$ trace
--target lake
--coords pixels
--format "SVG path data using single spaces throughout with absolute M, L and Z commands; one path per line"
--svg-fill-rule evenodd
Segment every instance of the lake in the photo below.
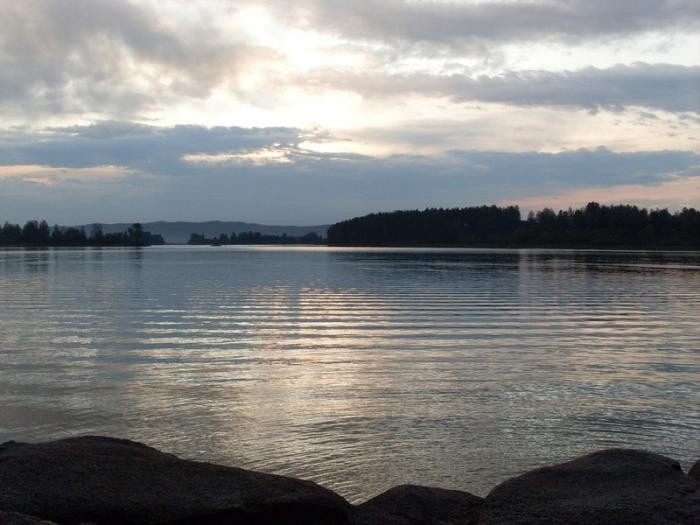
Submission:
M 183 456 L 312 479 L 357 502 L 395 485 L 408 482 L 466 490 L 481 495 L 508 476 L 604 447 L 640 447 L 668 454 L 687 466 L 700 456 L 700 252 L 637 252 L 541 250 L 367 249 L 312 247 L 165 247 L 152 248 L 0 250 L 0 440 L 43 440 L 79 434 L 103 434 L 131 438 Z

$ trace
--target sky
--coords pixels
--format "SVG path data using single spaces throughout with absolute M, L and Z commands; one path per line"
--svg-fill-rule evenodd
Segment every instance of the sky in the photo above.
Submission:
M 248 0 L 0 0 L 0 221 L 22 222 L 35 217 L 59 224 L 169 220 L 240 220 L 271 224 L 324 224 L 375 211 L 489 204 L 518 204 L 523 211 L 550 206 L 557 209 L 589 203 L 632 203 L 648 207 L 700 207 L 700 0 Z

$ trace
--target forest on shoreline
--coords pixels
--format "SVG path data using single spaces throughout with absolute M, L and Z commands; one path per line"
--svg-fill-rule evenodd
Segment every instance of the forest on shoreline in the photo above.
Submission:
M 700 211 L 689 207 L 672 213 L 667 209 L 647 209 L 632 205 L 602 205 L 592 201 L 584 207 L 558 211 L 548 208 L 529 213 L 524 220 L 517 206 L 500 207 L 495 205 L 458 208 L 434 208 L 374 213 L 339 222 L 329 227 L 326 239 L 313 231 L 301 236 L 263 234 L 259 232 L 224 233 L 211 237 L 192 232 L 187 245 L 279 245 L 394 246 L 455 246 L 563 247 L 582 248 L 700 248 Z M 164 244 L 163 236 L 145 231 L 141 223 L 134 223 L 122 232 L 104 233 L 101 224 L 93 224 L 88 234 L 84 227 L 49 226 L 46 221 L 30 220 L 23 226 L 6 222 L 0 229 L 0 246 L 143 246 Z
M 101 224 L 93 224 L 89 235 L 83 227 L 62 227 L 55 224 L 51 229 L 46 221 L 31 220 L 26 222 L 24 226 L 7 222 L 0 228 L 0 246 L 138 246 L 161 245 L 165 243 L 162 236 L 145 231 L 140 223 L 135 223 L 128 227 L 126 231 L 115 233 L 104 233 Z
M 329 227 L 327 241 L 329 245 L 410 246 L 512 246 L 535 247 L 563 246 L 572 247 L 679 247 L 700 248 L 700 211 L 688 207 L 672 214 L 668 209 L 647 209 L 632 205 L 602 205 L 592 202 L 581 208 L 556 211 L 550 208 L 530 213 L 524 221 L 517 206 L 499 207 L 495 205 L 459 208 L 441 208 L 375 213 L 337 223 Z
M 238 233 L 233 232 L 229 235 L 222 233 L 218 237 L 208 238 L 204 235 L 195 233 L 191 234 L 188 245 L 259 245 L 263 244 L 282 245 L 297 244 L 318 245 L 325 244 L 325 239 L 313 231 L 301 236 L 272 235 L 249 231 Z

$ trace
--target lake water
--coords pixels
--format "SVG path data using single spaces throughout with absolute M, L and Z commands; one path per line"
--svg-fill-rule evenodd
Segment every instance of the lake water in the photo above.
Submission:
M 155 247 L 143 249 L 0 250 L 0 440 L 40 440 L 87 433 L 128 437 L 188 457 L 312 479 L 356 502 L 405 481 L 461 489 L 482 495 L 509 475 L 603 447 L 630 446 L 660 451 L 680 460 L 686 467 L 700 456 L 700 252 L 620 252 L 517 250 L 415 250 L 243 247 Z

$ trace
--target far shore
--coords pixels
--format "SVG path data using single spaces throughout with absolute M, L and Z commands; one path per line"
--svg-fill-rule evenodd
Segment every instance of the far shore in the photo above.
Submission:
M 540 245 L 512 244 L 478 244 L 470 245 L 448 244 L 390 243 L 318 244 L 279 243 L 259 244 L 232 244 L 228 245 L 210 244 L 202 244 L 192 245 L 185 243 L 166 243 L 160 244 L 123 244 L 115 245 L 93 244 L 65 245 L 44 245 L 24 244 L 2 245 L 0 249 L 39 249 L 112 248 L 140 248 L 181 246 L 214 247 L 230 246 L 243 247 L 316 247 L 339 248 L 375 248 L 424 249 L 475 249 L 484 250 L 488 249 L 511 250 L 565 250 L 588 251 L 627 251 L 650 252 L 675 251 L 700 252 L 700 246 L 676 245 L 598 245 L 546 244 Z

